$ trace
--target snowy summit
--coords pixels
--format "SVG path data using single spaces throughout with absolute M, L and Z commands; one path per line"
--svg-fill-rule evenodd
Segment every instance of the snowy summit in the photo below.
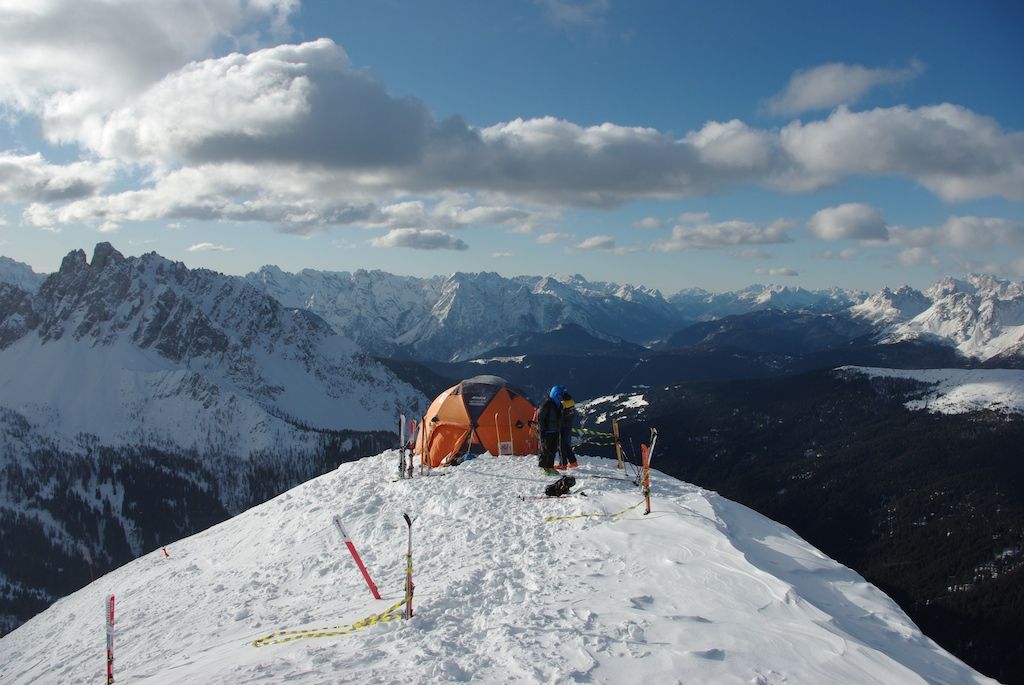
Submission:
M 114 678 L 123 683 L 504 683 L 885 683 L 992 683 L 926 638 L 889 597 L 782 526 L 717 495 L 653 471 L 652 514 L 644 516 L 641 492 L 611 460 L 582 457 L 574 497 L 535 500 L 552 478 L 539 475 L 533 458 L 475 458 L 441 476 L 392 481 L 398 453 L 388 452 L 343 466 L 219 525 L 141 557 L 67 597 L 0 640 L 0 681 L 10 685 L 45 682 L 100 682 L 105 670 L 105 597 L 115 594 Z M 414 617 L 400 618 L 405 578 L 406 512 L 413 516 Z M 383 598 L 374 600 L 331 519 L 342 520 Z

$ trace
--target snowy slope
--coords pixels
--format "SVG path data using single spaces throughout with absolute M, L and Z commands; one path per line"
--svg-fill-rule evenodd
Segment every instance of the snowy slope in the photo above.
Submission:
M 909 409 L 925 409 L 932 412 L 947 414 L 959 414 L 972 411 L 985 410 L 1024 414 L 1024 370 L 1000 369 L 985 370 L 975 369 L 948 369 L 904 370 L 858 367 L 841 367 L 840 372 L 859 373 L 875 377 L 904 378 L 920 381 L 931 386 L 925 395 L 906 404 Z
M 115 678 L 131 683 L 446 683 L 451 682 L 592 683 L 991 683 L 926 638 L 888 597 L 778 524 L 722 497 L 653 472 L 653 514 L 643 517 L 638 490 L 608 460 L 584 458 L 576 474 L 588 496 L 557 500 L 522 500 L 517 496 L 539 494 L 546 479 L 537 474 L 533 458 L 478 458 L 437 477 L 391 482 L 396 454 L 389 452 L 343 466 L 207 531 L 168 546 L 170 557 L 157 550 L 68 596 L 0 641 L 0 681 L 12 684 L 99 681 L 104 670 L 102 608 L 107 593 L 116 593 Z M 406 531 L 401 514 L 414 513 L 415 618 L 375 623 L 349 634 L 254 647 L 252 641 L 276 631 L 348 625 L 393 606 L 402 596 Z M 384 597 L 374 601 L 330 522 L 339 513 Z M 622 515 L 545 522 L 545 517 L 618 512 Z

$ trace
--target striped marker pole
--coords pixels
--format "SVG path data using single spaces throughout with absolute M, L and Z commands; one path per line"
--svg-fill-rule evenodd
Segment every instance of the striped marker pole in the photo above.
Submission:
M 107 685 L 114 683 L 113 668 L 114 659 L 113 652 L 114 627 L 115 615 L 115 596 L 112 594 L 106 598 L 104 609 L 105 618 L 106 638 Z
M 364 565 L 339 516 L 335 515 L 332 520 L 340 533 L 345 544 L 352 556 L 356 564 L 363 576 L 374 598 L 379 600 L 381 597 L 367 570 Z

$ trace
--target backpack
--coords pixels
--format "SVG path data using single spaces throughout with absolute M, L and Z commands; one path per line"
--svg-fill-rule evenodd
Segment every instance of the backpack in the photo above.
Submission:
M 572 487 L 576 484 L 576 479 L 570 476 L 562 476 L 556 481 L 548 485 L 545 489 L 545 495 L 549 497 L 558 497 L 567 494 Z

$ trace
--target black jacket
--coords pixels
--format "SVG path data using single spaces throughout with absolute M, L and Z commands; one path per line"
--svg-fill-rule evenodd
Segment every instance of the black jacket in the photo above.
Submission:
M 561 412 L 560 404 L 548 397 L 544 401 L 539 408 L 537 417 L 538 429 L 541 433 L 555 433 L 559 432 L 559 428 Z

